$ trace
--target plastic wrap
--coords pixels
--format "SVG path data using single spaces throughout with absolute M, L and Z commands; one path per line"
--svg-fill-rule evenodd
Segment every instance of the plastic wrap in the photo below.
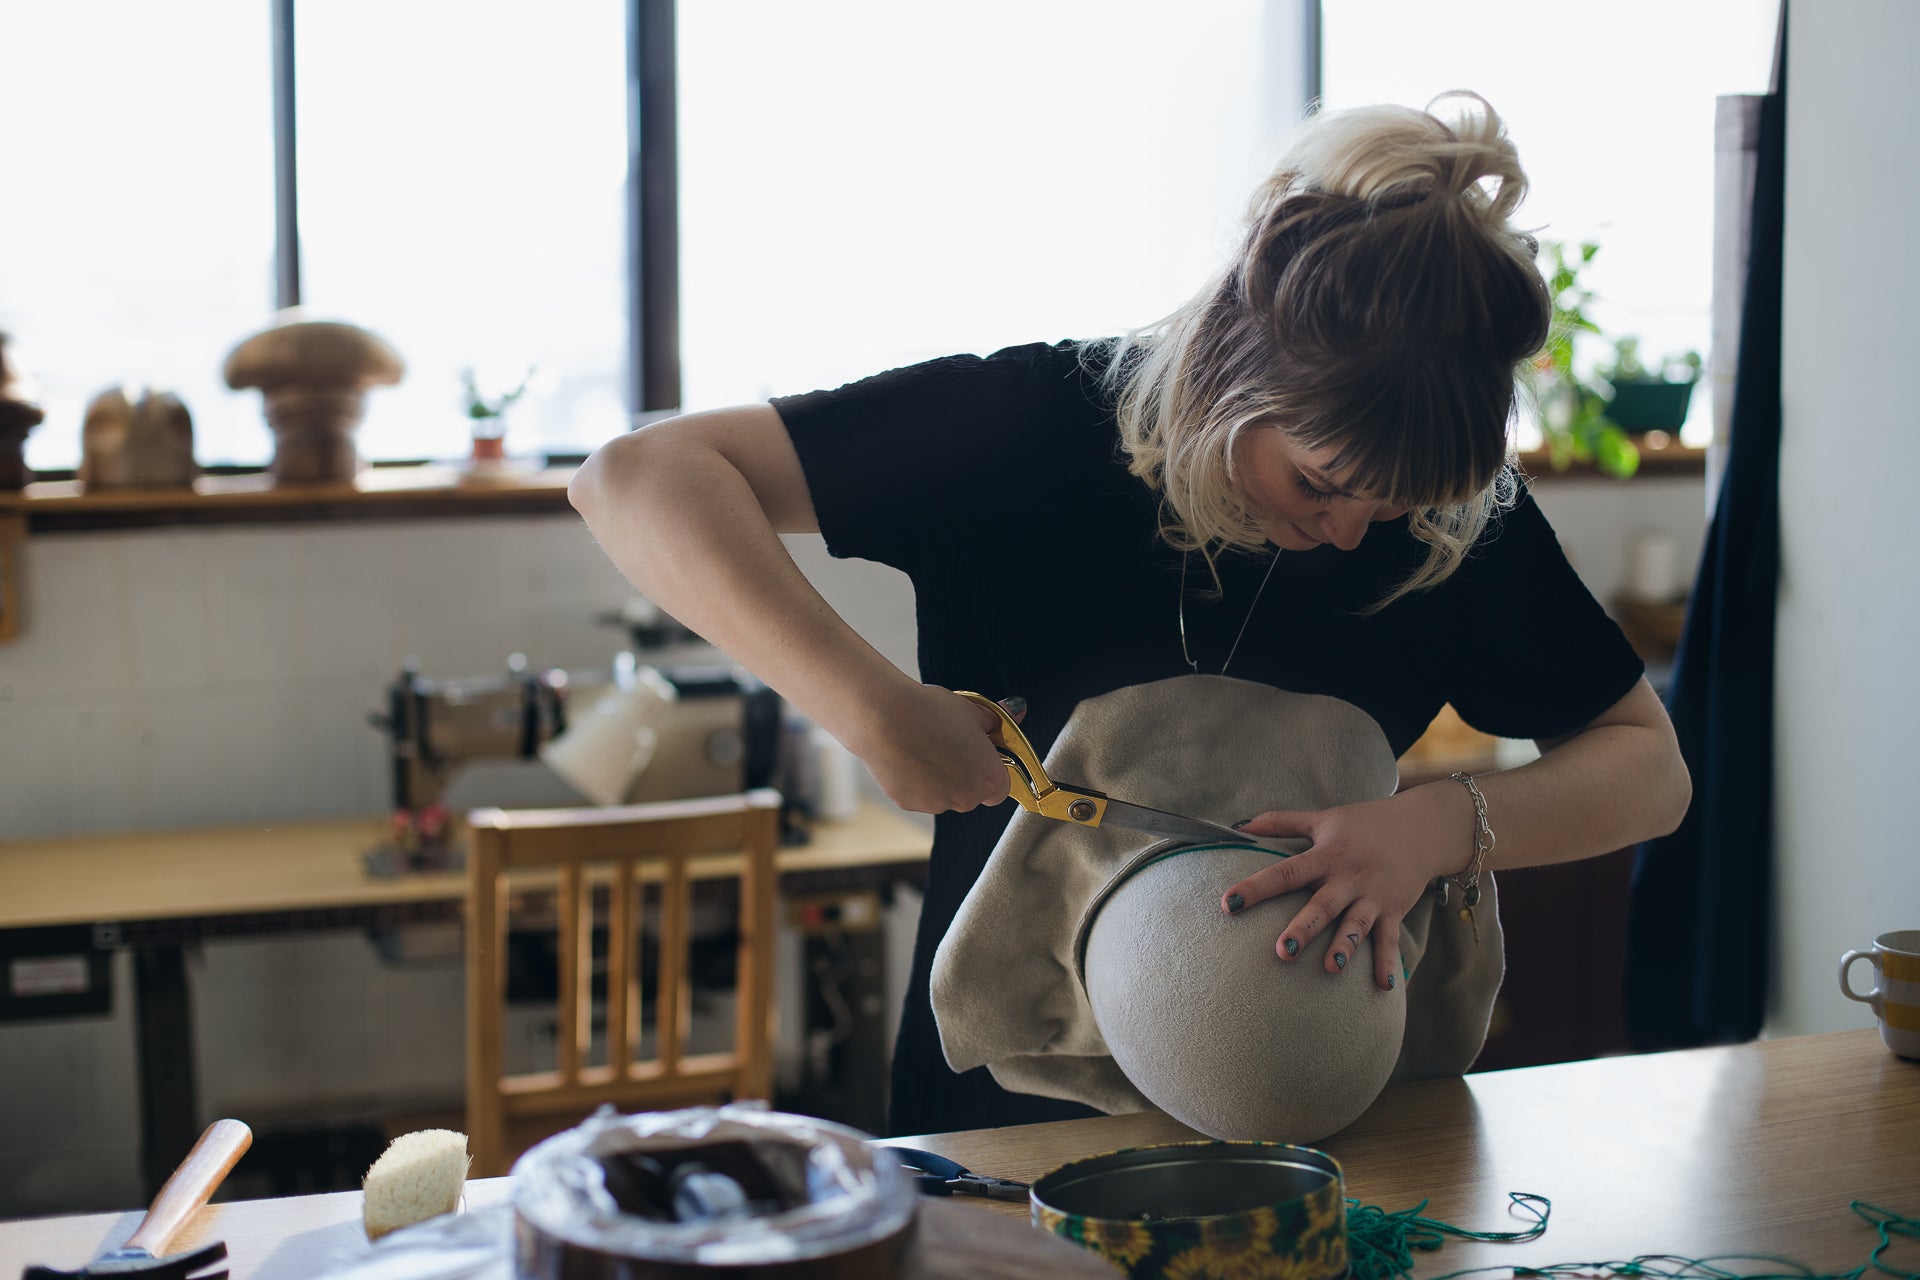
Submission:
M 612 1257 L 686 1266 L 756 1266 L 831 1257 L 904 1241 L 917 1209 L 917 1189 L 895 1160 L 853 1129 L 817 1120 L 739 1105 L 623 1115 L 608 1110 L 530 1149 L 512 1171 L 519 1274 L 538 1275 L 550 1270 L 541 1259 L 578 1250 Z

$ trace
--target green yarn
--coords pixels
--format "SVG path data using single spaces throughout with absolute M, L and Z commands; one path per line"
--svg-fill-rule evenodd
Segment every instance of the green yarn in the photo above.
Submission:
M 1448 1280 L 1494 1272 L 1508 1272 L 1515 1278 L 1540 1278 L 1608 1276 L 1650 1280 L 1862 1280 L 1870 1270 L 1897 1280 L 1920 1280 L 1920 1272 L 1894 1270 L 1881 1259 L 1896 1237 L 1920 1240 L 1920 1221 L 1856 1199 L 1848 1207 L 1876 1230 L 1880 1240 L 1865 1263 L 1847 1272 L 1821 1273 L 1793 1260 L 1769 1255 L 1723 1255 L 1702 1259 L 1652 1253 L 1621 1261 L 1557 1263 L 1545 1266 L 1491 1266 L 1451 1272 L 1432 1280 Z M 1477 1232 L 1423 1216 L 1428 1200 L 1395 1214 L 1348 1199 L 1349 1264 L 1353 1280 L 1387 1280 L 1411 1275 L 1414 1251 L 1438 1251 L 1448 1236 L 1490 1242 L 1516 1243 L 1535 1239 L 1545 1233 L 1552 1207 L 1549 1198 L 1531 1193 L 1509 1192 L 1512 1206 L 1533 1218 L 1533 1225 L 1515 1232 Z M 1739 1271 L 1723 1264 L 1746 1262 L 1774 1263 L 1778 1270 Z
M 1535 1193 L 1509 1192 L 1512 1206 L 1534 1217 L 1534 1225 L 1519 1232 L 1476 1232 L 1421 1215 L 1430 1201 L 1424 1199 L 1411 1209 L 1393 1213 L 1349 1199 L 1348 1204 L 1349 1267 L 1353 1280 L 1386 1280 L 1411 1273 L 1414 1250 L 1429 1252 L 1439 1250 L 1448 1235 L 1474 1240 L 1515 1243 L 1535 1239 L 1545 1232 L 1551 1211 L 1551 1201 Z

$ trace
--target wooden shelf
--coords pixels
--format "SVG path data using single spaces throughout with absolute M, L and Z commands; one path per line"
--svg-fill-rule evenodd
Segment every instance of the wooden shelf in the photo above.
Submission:
M 451 464 L 366 469 L 350 483 L 276 486 L 266 474 L 201 477 L 191 488 L 85 491 L 77 480 L 34 482 L 18 493 L 0 495 L 0 516 L 23 515 L 32 533 L 193 525 L 399 519 L 512 514 L 554 514 L 570 510 L 565 491 L 574 468 L 560 467 L 479 477 Z
M 1634 478 L 1704 476 L 1707 450 L 1682 445 L 1675 441 L 1660 446 L 1643 439 L 1639 443 L 1641 462 Z M 1573 463 L 1566 471 L 1556 471 L 1547 452 L 1541 449 L 1521 453 L 1518 457 L 1521 470 L 1533 484 L 1549 484 L 1565 480 L 1606 480 L 1619 483 L 1592 464 Z
M 87 491 L 75 480 L 39 481 L 16 493 L 0 493 L 0 520 L 11 514 L 23 515 L 32 534 L 153 527 L 383 520 L 490 515 L 545 515 L 569 511 L 565 490 L 575 468 L 563 466 L 481 477 L 452 464 L 368 468 L 351 483 L 276 486 L 265 473 L 200 477 L 190 488 Z M 1639 477 L 1704 475 L 1706 451 L 1673 444 L 1658 448 L 1643 446 Z M 1520 454 L 1521 469 L 1536 484 L 1606 479 L 1595 467 L 1578 465 L 1556 472 L 1543 450 Z

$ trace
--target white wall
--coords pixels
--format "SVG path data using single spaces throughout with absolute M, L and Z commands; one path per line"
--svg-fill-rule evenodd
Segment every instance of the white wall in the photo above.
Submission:
M 1704 537 L 1704 489 L 1700 476 L 1647 476 L 1626 483 L 1599 477 L 1556 477 L 1532 485 L 1536 501 L 1552 525 L 1574 569 L 1599 600 L 1609 603 L 1626 588 L 1628 540 L 1640 532 L 1663 534 L 1671 543 L 1682 590 L 1694 571 Z
M 0 650 L 0 839 L 376 813 L 390 803 L 381 732 L 367 723 L 406 656 L 418 656 L 428 676 L 477 675 L 503 670 L 509 653 L 524 652 L 533 664 L 608 667 L 621 633 L 593 622 L 595 612 L 619 607 L 628 592 L 576 518 L 554 517 L 139 531 L 34 537 L 26 550 L 25 634 Z
M 1920 199 L 1920 97 L 1912 87 L 1911 56 L 1920 46 L 1920 8 L 1906 0 L 1832 0 L 1794 6 L 1789 41 L 1781 517 L 1783 570 L 1778 609 L 1775 860 L 1778 946 L 1768 1030 L 1780 1035 L 1871 1025 L 1870 1013 L 1837 993 L 1837 957 L 1888 929 L 1920 927 L 1920 865 L 1911 810 L 1916 723 L 1920 725 L 1920 573 L 1915 569 L 1913 477 L 1920 472 L 1920 432 L 1914 407 L 1912 302 L 1920 282 L 1920 245 L 1912 231 Z

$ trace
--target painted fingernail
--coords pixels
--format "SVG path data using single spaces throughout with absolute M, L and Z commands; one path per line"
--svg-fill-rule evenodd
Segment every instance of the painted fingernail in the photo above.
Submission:
M 1347 956 L 1343 953 L 1335 952 L 1334 959 L 1337 968 L 1343 971 L 1347 965 Z
M 1237 892 L 1228 896 L 1226 900 L 1226 906 L 1229 913 L 1237 913 L 1243 909 L 1245 905 L 1244 897 Z
M 1390 974 L 1387 980 L 1386 989 L 1390 991 L 1395 989 L 1396 983 L 1395 977 Z
M 1300 945 L 1298 941 L 1291 937 L 1286 937 L 1283 942 L 1283 947 L 1286 953 L 1289 957 L 1297 955 Z
M 1017 717 L 1025 712 L 1028 706 L 1027 700 L 1021 696 L 1015 695 L 1000 700 L 1000 705 L 1007 711 L 1009 715 Z
M 1231 828 L 1235 830 L 1243 830 L 1254 820 L 1250 818 L 1231 824 Z

